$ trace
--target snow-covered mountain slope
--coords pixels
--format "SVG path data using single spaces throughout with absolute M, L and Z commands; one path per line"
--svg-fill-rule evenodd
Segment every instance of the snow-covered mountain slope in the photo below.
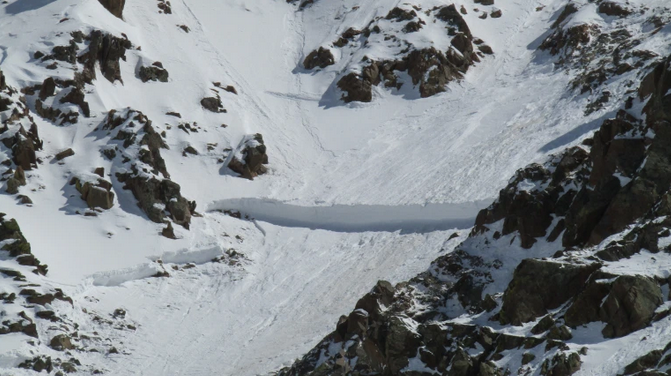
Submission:
M 11 230 L 1 237 L 0 268 L 7 271 L 0 281 L 0 311 L 12 333 L 0 335 L 0 373 L 29 374 L 33 371 L 161 375 L 253 375 L 275 371 L 311 349 L 379 278 L 399 283 L 427 269 L 434 258 L 447 256 L 466 237 L 479 209 L 486 207 L 519 168 L 580 143 L 630 102 L 637 117 L 643 104 L 631 99 L 650 66 L 669 54 L 669 12 L 663 1 L 596 2 L 553 0 L 442 1 L 355 0 L 291 2 L 278 0 L 220 1 L 9 0 L 0 5 L 0 159 L 4 184 L 0 207 Z M 527 252 L 513 247 L 508 270 Z M 20 241 L 30 243 L 25 252 L 11 251 Z M 501 292 L 510 278 L 504 275 L 496 284 Z

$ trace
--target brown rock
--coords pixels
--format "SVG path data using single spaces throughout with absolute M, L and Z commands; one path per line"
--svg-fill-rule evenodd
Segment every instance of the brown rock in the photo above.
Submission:
M 330 50 L 323 47 L 319 47 L 319 49 L 311 52 L 304 60 L 303 64 L 306 69 L 314 69 L 315 67 L 324 68 L 335 63 L 334 57 Z
M 74 348 L 74 346 L 71 341 L 70 337 L 64 334 L 59 334 L 52 338 L 50 342 L 50 347 L 58 351 L 70 350 Z
M 54 95 L 56 86 L 53 77 L 48 77 L 50 78 L 45 79 L 40 89 L 39 96 L 39 98 L 43 101 L 47 99 L 49 97 Z
M 60 161 L 68 157 L 75 155 L 75 152 L 70 148 L 67 149 L 56 154 L 55 159 L 56 157 L 56 160 Z

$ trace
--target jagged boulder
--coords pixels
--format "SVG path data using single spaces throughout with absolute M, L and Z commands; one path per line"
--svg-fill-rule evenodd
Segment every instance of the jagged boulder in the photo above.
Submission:
M 463 55 L 454 53 L 451 49 L 445 54 L 433 47 L 426 49 L 412 51 L 404 60 L 404 64 L 407 68 L 407 72 L 412 78 L 413 85 L 419 85 L 419 89 L 421 97 L 428 97 L 445 91 L 445 85 L 449 82 L 461 77 L 463 72 L 465 72 L 469 63 L 469 58 Z
M 335 63 L 334 57 L 331 51 L 323 47 L 319 47 L 319 49 L 311 52 L 305 59 L 303 63 L 304 67 L 310 70 L 316 68 L 314 67 L 324 68 Z
M 142 113 L 129 108 L 121 111 L 111 110 L 101 128 L 116 133 L 111 139 L 122 144 L 107 150 L 118 150 L 122 153 L 108 153 L 112 158 L 115 164 L 122 166 L 117 172 L 113 172 L 118 181 L 124 184 L 123 188 L 131 191 L 142 211 L 146 213 L 150 220 L 157 223 L 165 223 L 168 219 L 188 229 L 192 215 L 195 211 L 196 205 L 195 201 L 189 201 L 181 195 L 181 187 L 171 180 L 160 150 L 169 148 L 161 136 L 154 128 L 151 121 Z
M 50 347 L 58 351 L 62 351 L 74 349 L 74 345 L 73 345 L 71 340 L 70 337 L 64 334 L 60 334 L 53 337 L 50 342 Z
M 49 97 L 53 96 L 55 93 L 56 85 L 55 81 L 53 77 L 49 77 L 43 81 L 43 83 L 40 88 L 39 96 L 40 100 L 44 101 L 45 100 Z
M 558 354 L 550 360 L 543 363 L 540 374 L 544 376 L 570 376 L 579 370 L 581 366 L 580 356 L 574 352 L 567 354 L 563 352 Z
M 503 297 L 503 305 L 499 315 L 499 321 L 503 324 L 521 325 L 546 314 L 548 310 L 556 308 L 581 292 L 590 275 L 601 267 L 600 264 L 582 265 L 576 265 L 532 259 L 526 259 L 521 262 L 515 270 L 513 277 L 506 290 Z
M 9 252 L 9 256 L 16 259 L 20 265 L 35 266 L 34 272 L 38 274 L 46 275 L 48 269 L 47 265 L 41 264 L 40 262 L 32 253 L 30 244 L 23 235 L 19 226 L 15 219 L 5 220 L 5 213 L 0 213 L 0 241 L 5 243 L 0 249 L 1 250 Z
M 144 66 L 139 69 L 138 73 L 138 77 L 144 82 L 152 81 L 167 82 L 169 78 L 169 74 L 167 70 L 163 68 L 163 66 L 160 62 L 156 62 L 151 65 L 153 66 L 146 67 Z
M 500 191 L 498 199 L 489 207 L 479 212 L 476 218 L 473 234 L 488 231 L 487 225 L 503 220 L 502 236 L 517 232 L 520 237 L 520 243 L 523 248 L 530 248 L 535 244 L 536 238 L 548 235 L 548 241 L 554 241 L 564 229 L 564 224 L 561 220 L 553 230 L 548 227 L 552 224 L 553 215 L 564 216 L 568 210 L 576 194 L 575 187 L 570 181 L 581 181 L 586 178 L 588 171 L 586 165 L 589 155 L 585 150 L 579 147 L 575 147 L 568 150 L 555 162 L 548 168 L 537 164 L 533 164 L 516 172 L 515 176 L 506 188 Z M 537 190 L 536 187 L 545 187 Z
M 556 29 L 556 31 L 545 39 L 539 47 L 542 50 L 547 50 L 553 55 L 557 55 L 564 51 L 569 55 L 587 45 L 593 40 L 593 36 L 599 32 L 598 26 L 589 24 L 579 24 L 570 27 L 565 30 L 561 28 Z
M 206 97 L 202 99 L 200 103 L 201 103 L 202 107 L 212 112 L 219 113 L 225 113 L 226 111 L 224 107 L 223 106 L 221 99 L 217 96 L 218 97 Z
M 251 180 L 255 177 L 266 173 L 268 169 L 264 166 L 269 163 L 263 138 L 261 134 L 256 134 L 246 141 L 240 155 L 232 158 L 228 165 L 229 168 L 240 175 L 242 177 Z
M 112 184 L 109 182 L 101 178 L 94 179 L 90 181 L 86 181 L 76 177 L 70 180 L 70 184 L 75 185 L 75 187 L 80 194 L 82 199 L 86 202 L 89 208 L 99 208 L 107 210 L 113 207 L 115 194 L 112 190 Z
M 413 10 L 408 10 L 398 7 L 394 7 L 385 17 L 385 19 L 394 21 L 398 22 L 407 21 L 411 20 L 417 17 L 417 13 Z
M 608 15 L 608 16 L 625 17 L 631 14 L 632 11 L 615 2 L 611 1 L 604 1 L 599 4 L 598 11 L 600 13 Z
M 133 46 L 127 38 L 119 38 L 110 34 L 106 34 L 99 30 L 94 30 L 88 37 L 88 51 L 78 57 L 79 63 L 83 64 L 84 68 L 82 74 L 82 78 L 85 82 L 90 84 L 96 76 L 95 71 L 95 64 L 99 63 L 100 69 L 106 79 L 113 83 L 117 80 L 123 82 L 120 70 L 119 60 L 126 61 L 125 52 Z
M 653 368 L 658 365 L 664 354 L 664 350 L 654 350 L 640 357 L 633 362 L 628 365 L 624 368 L 624 375 L 629 375 L 636 374 L 645 370 Z
M 455 26 L 459 32 L 463 33 L 469 37 L 472 37 L 471 31 L 466 22 L 454 4 L 449 5 L 441 7 L 436 10 L 436 17 L 441 20 L 445 22 L 449 23 Z
M 607 324 L 602 332 L 605 338 L 613 338 L 623 336 L 645 327 L 652 321 L 656 309 L 664 300 L 659 285 L 652 279 L 641 276 L 629 276 L 625 275 L 616 277 L 609 275 L 603 275 L 593 278 L 585 289 L 575 300 L 566 312 L 565 317 L 566 325 L 574 327 L 597 321 L 601 321 Z
M 355 101 L 362 102 L 372 102 L 372 84 L 368 79 L 360 77 L 360 76 L 353 72 L 346 75 L 339 80 L 337 84 L 337 87 L 344 92 L 341 99 L 346 103 Z
M 660 287 L 654 280 L 641 276 L 620 276 L 613 283 L 609 294 L 601 306 L 600 315 L 601 321 L 608 323 L 602 332 L 605 338 L 614 338 L 623 336 L 646 327 L 651 321 L 658 306 L 664 302 Z
M 69 103 L 74 104 L 80 107 L 82 113 L 86 118 L 90 117 L 90 108 L 88 103 L 85 99 L 85 95 L 82 89 L 73 86 L 67 94 L 60 99 L 60 103 Z
M 192 215 L 195 211 L 196 205 L 194 201 L 189 201 L 181 196 L 181 188 L 178 184 L 167 179 L 160 180 L 156 178 L 147 178 L 140 176 L 134 176 L 130 174 L 118 174 L 117 177 L 120 182 L 124 183 L 124 189 L 129 189 L 137 200 L 140 208 L 146 213 L 150 220 L 157 223 L 164 223 L 168 219 L 188 229 L 189 227 Z

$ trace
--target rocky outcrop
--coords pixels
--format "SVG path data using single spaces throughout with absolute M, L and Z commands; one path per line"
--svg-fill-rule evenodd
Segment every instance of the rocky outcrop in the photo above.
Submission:
M 25 98 L 15 89 L 5 84 L 3 79 L 3 84 L 4 88 L 0 91 L 0 115 L 2 113 L 0 127 L 0 147 L 4 147 L 12 157 L 11 161 L 0 161 L 0 176 L 7 176 L 7 171 L 21 167 L 21 171 L 28 171 L 37 168 L 38 161 L 36 153 L 42 149 L 43 143 L 39 136 L 37 126 L 32 117 Z
M 396 6 L 383 18 L 374 20 L 366 29 L 360 30 L 349 28 L 333 43 L 334 47 L 346 49 L 341 52 L 341 56 L 351 56 L 373 46 L 377 48 L 396 48 L 404 46 L 398 58 L 393 60 L 372 59 L 366 54 L 338 79 L 336 85 L 343 93 L 341 99 L 346 103 L 355 101 L 362 102 L 371 102 L 373 88 L 383 82 L 385 88 L 400 89 L 404 83 L 399 73 L 404 71 L 410 76 L 412 85 L 418 89 L 421 97 L 429 97 L 445 91 L 448 83 L 462 78 L 465 72 L 485 55 L 480 49 L 490 54 L 494 52 L 480 40 L 476 42 L 484 47 L 477 50 L 474 45 L 476 41 L 463 17 L 454 4 L 423 11 L 418 7 L 411 9 Z M 451 37 L 451 46 L 446 50 L 431 47 L 417 48 L 401 34 L 418 33 L 428 22 L 445 24 L 448 33 Z M 319 66 L 323 67 L 332 64 L 333 59 L 330 51 L 320 46 L 320 49 L 312 52 L 304 62 L 306 68 Z M 378 54 L 373 50 L 372 55 Z
M 629 15 L 633 12 L 622 5 L 612 1 L 605 1 L 600 3 L 598 8 L 598 12 L 609 16 L 624 17 Z
M 343 77 L 338 81 L 337 86 L 340 90 L 344 92 L 341 98 L 345 103 L 356 101 L 359 102 L 372 102 L 372 89 L 373 85 L 369 78 L 364 78 L 357 74 L 352 72 Z
M 600 268 L 600 264 L 582 265 L 576 265 L 531 259 L 526 259 L 521 262 L 515 270 L 512 281 L 508 285 L 502 299 L 503 305 L 498 315 L 499 321 L 503 324 L 521 325 L 547 314 L 549 310 L 556 309 L 571 298 L 576 296 L 583 288 L 586 281 L 593 272 Z
M 0 250 L 8 252 L 8 256 L 16 259 L 19 265 L 34 267 L 33 272 L 37 274 L 46 275 L 48 269 L 47 265 L 42 264 L 32 253 L 30 244 L 23 235 L 19 226 L 15 219 L 11 219 L 7 220 L 4 213 L 0 213 L 0 245 Z
M 586 180 L 589 173 L 587 164 L 589 155 L 587 151 L 579 147 L 575 147 L 568 150 L 561 156 L 556 157 L 547 167 L 535 164 L 518 171 L 509 185 L 499 193 L 499 198 L 488 208 L 481 211 L 478 215 L 475 222 L 474 233 L 482 233 L 490 229 L 486 226 L 503 220 L 502 230 L 494 237 L 507 235 L 513 233 L 519 234 L 521 247 L 530 249 L 536 242 L 537 238 L 547 236 L 548 241 L 554 241 L 565 229 L 565 221 L 558 221 L 554 227 L 550 228 L 553 223 L 553 216 L 561 216 L 566 215 L 577 193 L 576 182 L 581 184 Z
M 201 100 L 200 103 L 202 107 L 212 112 L 217 113 L 225 113 L 227 112 L 225 108 L 224 108 L 221 100 L 219 96 L 218 95 L 215 97 L 206 97 Z
M 123 17 L 123 12 L 125 4 L 125 0 L 99 0 L 100 4 L 112 14 L 116 17 L 122 19 Z
M 140 67 L 138 72 L 138 76 L 143 82 L 154 81 L 164 82 L 168 82 L 169 74 L 167 70 L 163 68 L 163 64 L 159 62 L 155 62 L 149 67 L 144 66 Z
M 86 202 L 89 208 L 109 209 L 113 207 L 115 195 L 113 191 L 111 183 L 101 177 L 93 176 L 89 176 L 85 177 L 74 177 L 70 180 L 70 184 L 74 186 L 81 195 L 82 200 Z
M 196 203 L 181 196 L 181 187 L 171 180 L 160 150 L 169 148 L 162 137 L 154 128 L 151 121 L 141 112 L 130 109 L 119 111 L 110 111 L 102 127 L 112 133 L 113 149 L 107 149 L 107 154 L 111 156 L 114 163 L 113 174 L 119 182 L 124 184 L 124 189 L 130 190 L 137 201 L 138 206 L 146 213 L 149 219 L 157 223 L 164 223 L 169 220 L 188 229 L 192 215 L 195 211 Z M 95 195 L 101 195 L 99 199 L 106 203 L 111 203 L 114 197 L 109 190 L 98 189 Z M 104 188 L 96 185 L 90 188 Z M 97 184 L 101 184 L 101 179 L 97 179 Z
M 83 81 L 90 84 L 96 78 L 95 65 L 98 62 L 100 70 L 105 78 L 112 83 L 117 81 L 123 82 L 120 71 L 119 60 L 126 61 L 125 52 L 133 46 L 127 38 L 119 38 L 110 34 L 105 33 L 99 30 L 94 30 L 86 39 L 88 50 L 82 54 L 78 56 L 77 61 L 83 65 L 82 77 Z
M 610 281 L 597 278 L 593 278 L 568 309 L 565 316 L 566 325 L 575 327 L 598 321 L 607 323 L 602 332 L 604 337 L 609 338 L 621 337 L 641 329 L 649 325 L 653 318 L 656 310 L 664 300 L 659 285 L 655 281 L 643 276 L 611 276 Z
M 338 88 L 344 92 L 342 100 L 347 103 L 354 101 L 367 102 L 372 101 L 372 87 L 384 82 L 384 87 L 400 87 L 395 71 L 406 72 L 412 79 L 412 84 L 418 87 L 421 97 L 429 97 L 445 91 L 445 87 L 449 82 L 461 78 L 473 61 L 473 46 L 465 34 L 458 34 L 453 40 L 453 45 L 457 51 L 462 48 L 464 51 L 455 52 L 451 50 L 446 54 L 433 48 L 412 51 L 400 61 L 389 61 L 373 62 L 364 68 L 362 74 L 350 73 L 339 80 L 337 84 Z
M 269 163 L 263 138 L 261 134 L 256 134 L 247 138 L 243 145 L 239 155 L 234 155 L 227 166 L 242 177 L 251 180 L 255 177 L 266 173 L 268 169 L 264 166 Z

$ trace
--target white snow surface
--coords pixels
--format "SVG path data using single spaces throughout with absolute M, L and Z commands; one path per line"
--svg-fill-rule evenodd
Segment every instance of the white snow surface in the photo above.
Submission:
M 70 126 L 56 126 L 35 116 L 44 145 L 40 168 L 28 172 L 28 185 L 20 190 L 35 202 L 31 207 L 16 204 L 13 196 L 0 195 L 0 210 L 18 221 L 36 256 L 50 268 L 43 282 L 61 288 L 76 301 L 75 308 L 109 312 L 122 307 L 139 327 L 135 333 L 106 333 L 124 342 L 126 354 L 108 355 L 96 366 L 113 375 L 262 375 L 287 364 L 314 346 L 378 279 L 399 282 L 427 269 L 431 261 L 463 241 L 478 209 L 486 207 L 517 169 L 583 140 L 621 105 L 614 102 L 586 117 L 582 113 L 588 98 L 566 90 L 571 76 L 553 66 L 550 56 L 535 51 L 566 2 L 562 0 L 496 0 L 504 17 L 479 19 L 471 0 L 455 0 L 458 9 L 463 4 L 470 12 L 464 16 L 474 34 L 492 47 L 495 52 L 470 69 L 462 81 L 449 84 L 447 92 L 427 99 L 375 87 L 373 103 L 342 104 L 332 87 L 334 78 L 355 61 L 339 55 L 336 65 L 320 72 L 306 72 L 300 64 L 309 52 L 328 43 L 349 27 L 362 27 L 401 3 L 396 0 L 319 0 L 303 11 L 283 0 L 172 0 L 172 14 L 159 14 L 155 1 L 127 0 L 123 21 L 112 16 L 95 0 L 15 0 L 0 6 L 0 65 L 9 85 L 21 87 L 39 84 L 48 76 L 72 77 L 69 69 L 46 70 L 32 58 L 33 51 L 49 52 L 54 45 L 66 45 L 69 31 L 99 29 L 127 38 L 142 50 L 129 50 L 121 68 L 123 83 L 110 84 L 98 70 L 95 85 L 86 87 L 92 117 Z M 136 207 L 134 197 L 115 183 L 116 207 L 90 218 L 74 212 L 86 206 L 78 197 L 67 194 L 69 177 L 112 165 L 98 151 L 105 141 L 91 136 L 109 110 L 129 107 L 144 112 L 159 131 L 166 130 L 170 150 L 161 151 L 173 180 L 182 186 L 182 196 L 197 202 L 202 217 L 194 217 L 190 231 L 176 226 L 177 241 L 158 236 L 162 226 L 153 223 Z M 235 176 L 219 162 L 225 148 L 235 149 L 250 134 L 262 132 L 270 159 L 269 173 L 250 181 Z M 31 348 L 14 335 L 1 337 L 0 370 L 30 356 Z M 160 60 L 171 75 L 168 83 L 142 82 L 134 76 L 139 64 Z M 227 114 L 205 112 L 198 101 L 212 92 L 214 82 L 235 86 L 238 95 L 219 90 Z M 194 268 L 173 273 L 171 278 L 147 279 L 159 270 L 155 259 L 169 265 L 198 264 Z M 238 267 L 207 262 L 233 248 L 246 258 Z M 183 122 L 197 122 L 202 131 L 188 134 L 177 129 L 178 119 L 165 115 L 169 110 L 181 113 Z M 76 154 L 60 163 L 51 162 L 54 154 L 71 147 Z M 216 210 L 239 210 L 255 221 L 236 220 Z M 427 27 L 427 38 L 441 45 L 440 28 Z M 582 366 L 585 374 L 600 374 L 597 360 Z M 647 43 L 645 47 L 668 54 L 667 45 Z M 200 155 L 183 157 L 181 151 L 190 144 Z M 426 8 L 453 3 L 434 0 L 419 4 Z M 668 331 L 668 320 L 645 330 Z M 627 89 L 623 83 L 614 82 L 614 97 Z M 377 59 L 390 51 L 375 49 Z M 188 34 L 176 25 L 188 25 Z

